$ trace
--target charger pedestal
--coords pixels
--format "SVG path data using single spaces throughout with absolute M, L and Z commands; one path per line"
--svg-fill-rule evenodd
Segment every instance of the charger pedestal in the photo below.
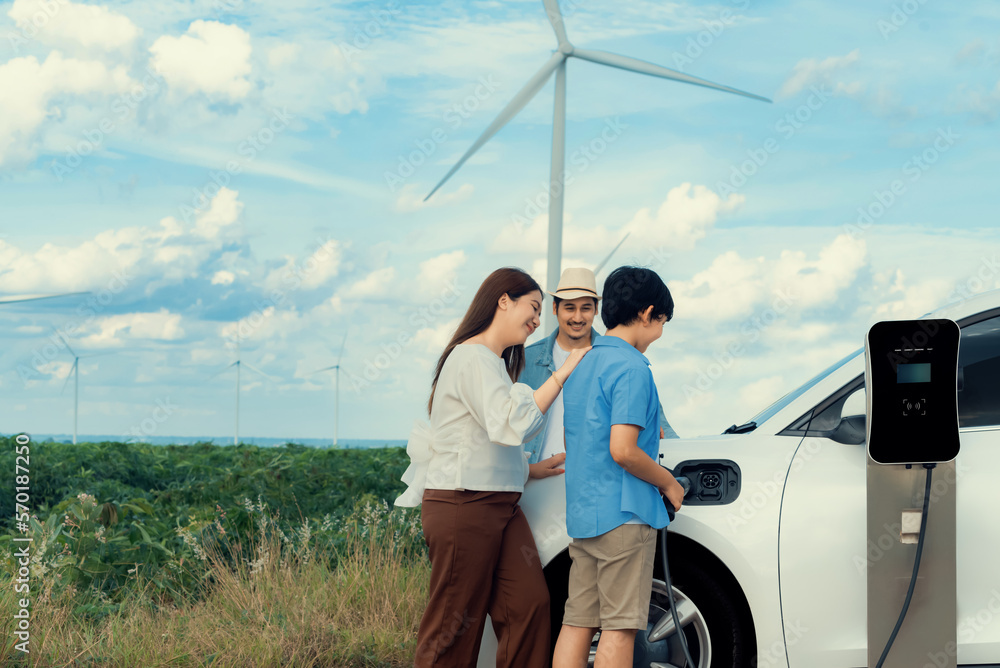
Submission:
M 927 527 L 920 568 L 909 610 L 882 668 L 957 668 L 956 492 L 955 461 L 937 465 L 933 472 Z M 912 574 L 917 545 L 900 543 L 902 512 L 908 509 L 922 509 L 927 472 L 922 466 L 886 465 L 876 463 L 869 456 L 867 471 L 867 597 L 868 667 L 875 668 L 901 611 Z

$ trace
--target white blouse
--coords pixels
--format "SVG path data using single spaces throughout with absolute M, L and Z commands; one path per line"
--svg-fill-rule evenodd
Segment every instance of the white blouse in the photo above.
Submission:
M 522 446 L 539 432 L 543 423 L 543 415 L 534 401 L 534 390 L 526 384 L 512 382 L 505 368 L 505 362 L 483 344 L 458 344 L 445 362 L 437 382 L 429 425 L 421 419 L 416 422 L 406 448 L 412 462 L 401 479 L 410 486 L 395 502 L 396 506 L 420 506 L 424 489 L 430 489 L 522 492 L 528 476 L 528 457 Z

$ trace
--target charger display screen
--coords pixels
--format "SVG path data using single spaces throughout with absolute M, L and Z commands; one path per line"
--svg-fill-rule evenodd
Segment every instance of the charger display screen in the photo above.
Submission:
M 897 383 L 929 383 L 931 380 L 931 363 L 922 363 L 906 364 L 900 363 L 897 367 Z

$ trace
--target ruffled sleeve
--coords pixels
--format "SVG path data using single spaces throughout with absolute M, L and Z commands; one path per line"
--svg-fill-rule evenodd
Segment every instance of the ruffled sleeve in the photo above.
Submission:
M 484 355 L 476 355 L 463 367 L 459 382 L 459 390 L 462 402 L 480 425 L 486 431 L 491 442 L 507 446 L 519 446 L 534 437 L 544 425 L 544 416 L 533 399 L 534 389 L 523 383 L 511 383 L 503 368 L 502 362 L 498 364 Z
M 432 439 L 432 429 L 427 421 L 417 419 L 410 434 L 407 446 L 407 453 L 411 463 L 400 479 L 409 486 L 395 501 L 394 505 L 398 507 L 418 507 L 421 503 L 425 488 L 428 469 L 433 452 Z

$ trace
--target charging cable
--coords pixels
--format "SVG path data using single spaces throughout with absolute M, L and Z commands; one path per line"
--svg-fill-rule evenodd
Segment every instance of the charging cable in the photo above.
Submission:
M 675 630 L 679 637 L 686 661 L 680 668 L 685 668 L 685 664 L 691 668 L 696 668 L 696 664 L 691 657 L 686 637 L 680 623 L 673 594 L 673 588 L 670 575 L 667 554 L 667 537 L 669 525 L 660 531 L 660 537 L 661 557 L 670 608 Z M 683 487 L 685 498 L 691 487 L 691 482 L 687 477 L 681 476 L 675 479 Z M 667 509 L 671 524 L 676 516 L 672 503 L 664 497 L 664 501 Z
M 907 613 L 912 597 L 917 579 L 925 537 L 932 480 L 932 472 L 937 464 L 922 464 L 927 472 L 918 542 L 914 565 L 910 583 L 900 615 L 875 668 L 882 668 L 884 662 L 887 657 Z

